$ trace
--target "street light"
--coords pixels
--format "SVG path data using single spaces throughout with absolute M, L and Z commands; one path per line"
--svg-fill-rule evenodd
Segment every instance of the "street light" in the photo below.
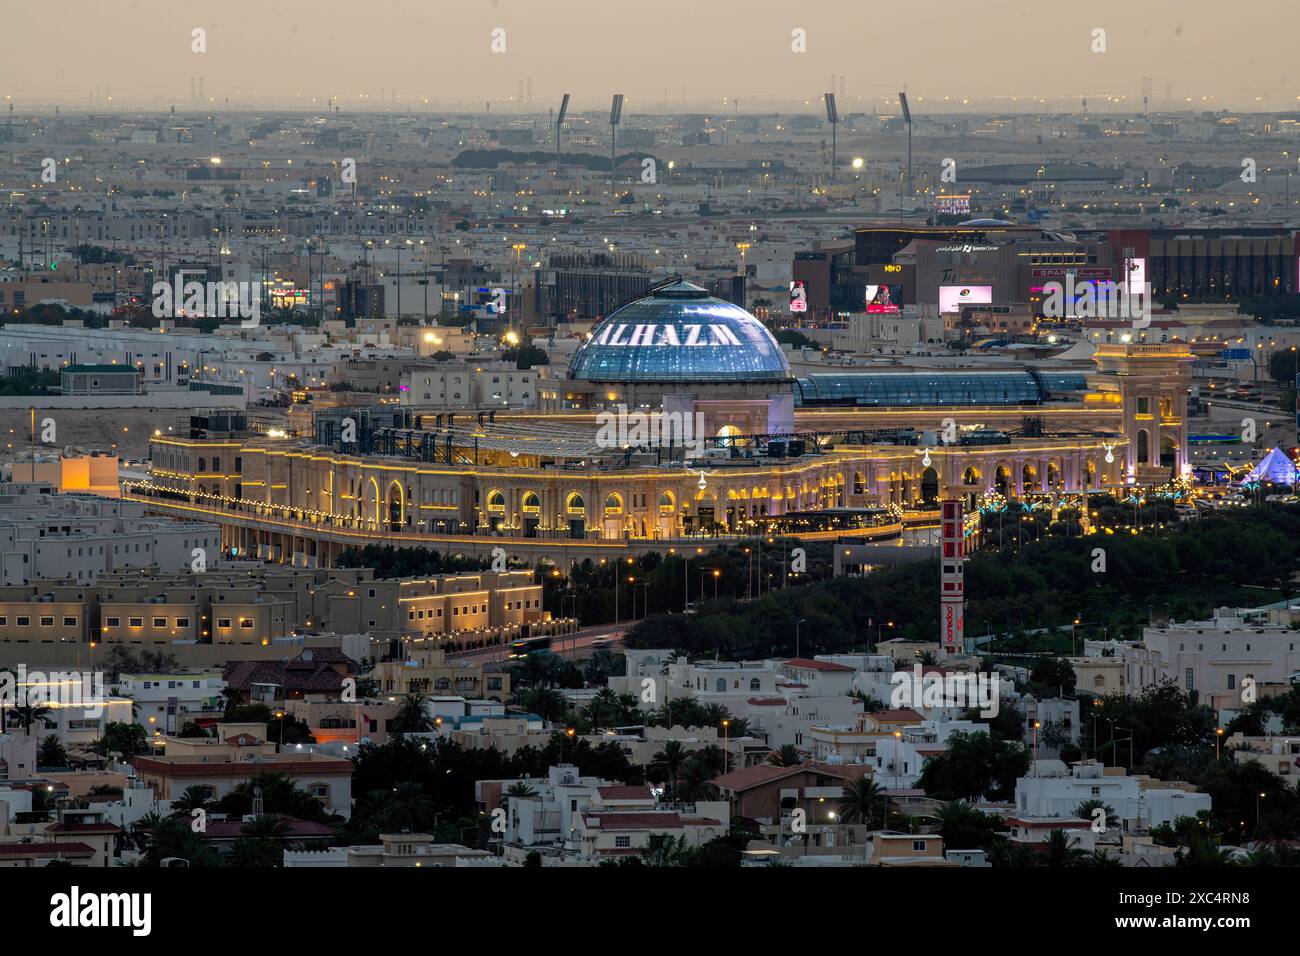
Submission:
M 801 618 L 796 621 L 796 658 L 800 658 L 800 625 L 805 622 L 806 619 Z

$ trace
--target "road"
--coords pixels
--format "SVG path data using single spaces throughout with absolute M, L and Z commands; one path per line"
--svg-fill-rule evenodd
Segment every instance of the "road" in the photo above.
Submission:
M 553 638 L 552 651 L 563 656 L 587 657 L 597 649 L 595 642 L 599 640 L 605 642 L 599 649 L 617 650 L 622 648 L 621 642 L 627 631 L 626 627 L 605 624 L 581 629 L 574 633 Z M 453 652 L 448 655 L 449 659 L 483 663 L 507 660 L 508 647 L 495 646 L 487 648 Z

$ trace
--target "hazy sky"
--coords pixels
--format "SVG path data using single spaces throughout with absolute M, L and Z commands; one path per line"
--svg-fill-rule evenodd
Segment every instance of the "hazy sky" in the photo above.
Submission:
M 801 0 L 285 0 L 70 0 L 57 4 L 11 0 L 0 13 L 0 85 L 20 109 L 59 102 L 67 108 L 86 108 L 96 87 L 118 107 L 189 105 L 191 77 L 202 76 L 207 97 L 247 107 L 280 107 L 330 96 L 340 97 L 344 108 L 375 107 L 396 88 L 400 103 L 470 109 L 512 111 L 519 81 L 531 78 L 534 103 L 544 111 L 566 91 L 574 94 L 572 110 L 607 109 L 611 91 L 626 93 L 625 112 L 675 110 L 718 111 L 725 97 L 739 98 L 741 113 L 812 101 L 830 87 L 832 74 L 843 75 L 848 110 L 892 95 L 905 84 L 914 99 L 987 106 L 992 98 L 1035 97 L 1090 98 L 1090 108 L 1105 109 L 1105 95 L 1128 95 L 1127 107 L 1140 108 L 1142 76 L 1152 77 L 1152 109 L 1167 108 L 1166 82 L 1181 109 L 1189 95 L 1208 107 L 1300 109 L 1296 0 L 1092 0 L 1086 5 L 1057 0 Z M 192 29 L 206 29 L 207 53 L 191 53 Z M 806 30 L 807 53 L 791 52 L 791 30 Z M 1091 52 L 1093 28 L 1106 29 L 1106 53 Z M 506 52 L 492 53 L 492 30 L 505 29 Z

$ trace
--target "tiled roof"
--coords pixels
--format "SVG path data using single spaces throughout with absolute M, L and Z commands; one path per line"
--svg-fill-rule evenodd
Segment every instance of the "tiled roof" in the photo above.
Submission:
M 45 827 L 45 832 L 54 834 L 71 833 L 116 833 L 121 831 L 120 827 L 110 822 L 94 823 L 70 823 L 58 822 Z
M 584 824 L 591 829 L 610 830 L 627 830 L 680 829 L 684 823 L 677 812 L 661 812 L 583 813 Z
M 279 771 L 293 776 L 300 773 L 312 776 L 327 775 L 352 774 L 355 765 L 348 759 L 314 759 L 310 761 L 277 760 L 273 756 L 266 760 L 247 760 L 206 763 L 183 763 L 136 755 L 131 761 L 138 771 L 151 772 L 164 777 L 248 777 L 263 771 Z
M 715 778 L 712 782 L 717 786 L 735 790 L 744 790 L 805 771 L 810 769 L 804 766 L 782 767 L 760 764 L 727 773 Z
M 91 847 L 81 842 L 50 842 L 0 844 L 0 857 L 6 856 L 17 857 L 27 856 L 38 857 L 52 856 L 77 857 L 86 857 L 93 856 L 96 851 Z
M 913 721 L 920 722 L 924 717 L 918 712 L 910 708 L 903 708 L 901 709 L 886 709 L 872 712 L 868 715 L 879 721 Z
M 333 833 L 331 828 L 323 824 L 276 814 L 275 816 L 285 827 L 280 839 L 317 839 L 330 837 Z M 209 821 L 204 835 L 209 839 L 237 839 L 244 836 L 244 829 L 247 824 L 241 820 Z
M 653 794 L 649 786 L 610 786 L 597 788 L 597 792 L 603 800 L 642 800 L 649 801 L 653 800 Z
M 854 668 L 850 666 L 812 659 L 793 658 L 782 661 L 784 665 L 825 672 L 853 672 Z
M 234 661 L 226 665 L 223 675 L 227 685 L 241 691 L 248 691 L 253 684 L 272 684 L 281 686 L 288 692 L 320 692 L 341 691 L 344 679 L 329 662 L 312 660 L 308 662 L 296 659 L 289 662 L 257 661 Z

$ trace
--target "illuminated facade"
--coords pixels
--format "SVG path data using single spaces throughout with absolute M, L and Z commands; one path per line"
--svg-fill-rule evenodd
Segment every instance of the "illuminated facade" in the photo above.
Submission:
M 667 297 L 611 313 L 573 359 L 572 375 L 607 390 L 603 401 L 630 414 L 687 413 L 702 421 L 702 450 L 601 443 L 602 416 L 591 411 L 411 417 L 409 413 L 332 410 L 308 443 L 244 434 L 153 440 L 153 477 L 125 491 L 164 513 L 208 518 L 223 525 L 223 546 L 239 555 L 314 567 L 330 566 L 342 547 L 378 542 L 487 556 L 500 545 L 513 557 L 565 560 L 604 557 L 629 550 L 663 550 L 703 534 L 791 531 L 772 519 L 838 509 L 930 510 L 944 497 L 973 503 L 988 491 L 1015 498 L 1169 480 L 1186 462 L 1186 392 L 1190 353 L 1176 346 L 1116 345 L 1098 349 L 1095 370 L 1066 397 L 1063 373 L 1030 389 L 1015 370 L 985 382 L 969 370 L 915 373 L 893 390 L 872 384 L 795 383 L 767 330 L 741 309 L 675 285 Z M 349 417 L 361 428 L 353 441 L 342 441 Z M 809 401 L 807 389 L 831 400 Z

